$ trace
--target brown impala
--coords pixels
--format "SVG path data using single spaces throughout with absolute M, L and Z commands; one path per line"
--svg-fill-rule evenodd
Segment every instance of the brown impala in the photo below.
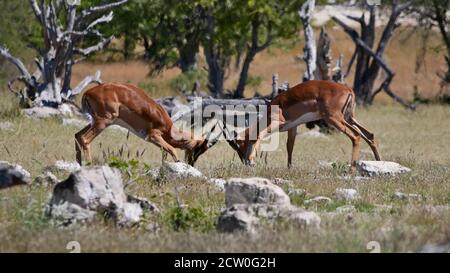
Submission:
M 78 163 L 82 165 L 82 154 L 81 149 L 83 149 L 88 161 L 92 160 L 91 156 L 90 145 L 93 140 L 97 136 L 107 127 L 114 124 L 119 125 L 127 129 L 136 135 L 160 147 L 172 156 L 174 161 L 179 161 L 175 148 L 186 150 L 186 160 L 189 164 L 193 165 L 200 155 L 201 155 L 218 140 L 209 141 L 204 138 L 198 139 L 194 139 L 191 134 L 180 130 L 174 126 L 166 110 L 152 99 L 142 90 L 133 85 L 125 84 L 112 83 L 110 84 L 103 84 L 92 88 L 86 91 L 82 98 L 82 111 L 89 114 L 92 118 L 92 123 L 84 128 L 75 135 L 76 143 L 76 158 Z
M 251 127 L 246 130 L 244 139 L 236 140 L 228 140 L 229 144 L 236 150 L 242 161 L 246 164 L 253 164 L 260 141 L 265 137 L 276 130 L 288 132 L 287 148 L 288 154 L 288 165 L 290 168 L 292 161 L 292 153 L 297 131 L 297 126 L 305 123 L 322 119 L 349 137 L 353 145 L 351 161 L 352 172 L 354 173 L 356 168 L 356 162 L 359 157 L 360 142 L 361 136 L 368 144 L 372 150 L 376 160 L 381 160 L 374 139 L 374 135 L 357 122 L 354 117 L 355 105 L 355 96 L 353 90 L 344 85 L 329 81 L 324 81 L 312 80 L 297 85 L 275 97 L 271 102 L 267 113 L 271 113 L 270 107 L 278 106 L 278 113 L 266 115 L 268 118 L 267 127 L 258 132 L 256 140 L 249 140 L 248 136 L 253 134 L 257 127 L 255 126 Z

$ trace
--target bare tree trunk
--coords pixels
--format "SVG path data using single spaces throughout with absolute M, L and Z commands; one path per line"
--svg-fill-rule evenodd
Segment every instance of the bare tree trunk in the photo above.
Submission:
M 258 17 L 255 17 L 252 22 L 252 41 L 250 46 L 246 49 L 246 55 L 242 67 L 237 87 L 234 93 L 234 98 L 243 98 L 244 96 L 245 87 L 247 83 L 249 68 L 250 70 L 250 65 L 257 54 L 265 49 L 269 46 L 273 39 L 272 34 L 272 29 L 271 25 L 267 25 L 267 35 L 263 44 L 259 45 L 259 30 L 261 23 Z
M 399 0 L 394 0 L 392 4 L 390 18 L 384 30 L 376 51 L 372 50 L 375 34 L 374 30 L 375 26 L 375 6 L 369 6 L 370 16 L 369 25 L 366 25 L 364 15 L 360 18 L 348 16 L 351 19 L 357 21 L 361 24 L 361 36 L 353 29 L 336 17 L 331 18 L 340 25 L 356 44 L 356 53 L 357 61 L 354 86 L 353 86 L 358 102 L 362 104 L 371 104 L 374 98 L 379 92 L 383 90 L 396 101 L 409 108 L 414 109 L 415 107 L 396 95 L 390 88 L 390 84 L 395 75 L 383 59 L 385 49 L 394 31 L 398 26 L 396 22 L 400 15 L 412 2 L 410 1 L 400 4 Z M 384 70 L 387 76 L 379 88 L 374 89 L 375 80 L 377 79 L 380 69 Z M 350 63 L 353 64 L 353 57 Z
M 206 17 L 207 29 L 206 28 L 207 33 L 206 38 L 204 42 L 204 51 L 205 57 L 208 67 L 207 66 L 208 74 L 208 88 L 213 96 L 218 98 L 223 97 L 224 93 L 224 82 L 226 69 L 229 67 L 230 61 L 230 57 L 223 54 L 222 50 L 221 45 L 214 41 L 214 24 L 215 24 L 213 15 L 207 13 Z
M 332 79 L 331 78 L 331 51 L 330 46 L 331 42 L 329 37 L 327 33 L 325 31 L 324 27 L 322 27 L 319 38 L 317 53 L 317 69 L 315 72 L 315 79 L 328 80 Z
M 316 68 L 316 47 L 313 29 L 310 23 L 315 7 L 315 0 L 307 0 L 302 6 L 299 15 L 303 25 L 305 40 L 304 55 L 303 59 L 305 60 L 307 68 L 302 79 L 302 81 L 314 80 L 314 75 Z
M 186 44 L 182 45 L 178 47 L 179 49 L 180 55 L 179 66 L 183 73 L 193 69 L 196 69 L 197 63 L 197 59 L 199 50 L 200 40 L 193 34 L 189 36 L 187 36 L 187 39 Z

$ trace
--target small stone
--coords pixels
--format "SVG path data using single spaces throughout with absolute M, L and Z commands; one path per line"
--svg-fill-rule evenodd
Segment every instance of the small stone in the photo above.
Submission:
M 225 189 L 225 184 L 228 182 L 224 179 L 220 178 L 212 178 L 208 180 L 209 183 L 217 187 L 220 191 L 224 191 Z
M 338 200 L 349 201 L 354 201 L 359 199 L 360 198 L 358 192 L 354 189 L 337 188 L 335 193 Z
M 355 207 L 352 205 L 343 205 L 345 206 L 341 206 L 337 208 L 336 207 L 336 212 L 339 213 L 352 213 L 357 211 Z
M 54 167 L 59 170 L 70 172 L 74 172 L 80 170 L 81 168 L 81 166 L 76 162 L 69 162 L 61 160 L 59 160 L 55 162 Z
M 290 184 L 293 182 L 290 180 L 288 180 L 280 178 L 274 178 L 272 181 L 273 184 L 277 185 L 281 186 L 280 185 Z
M 423 196 L 419 194 L 409 194 L 400 192 L 396 192 L 393 194 L 393 198 L 398 200 L 405 201 L 421 201 L 423 200 Z
M 10 130 L 10 132 L 13 128 L 13 124 L 10 122 L 0 122 L 0 130 Z
M 143 210 L 152 212 L 159 213 L 160 211 L 158 207 L 149 201 L 145 198 L 140 197 L 136 197 L 129 195 L 127 197 L 127 202 L 131 203 L 135 203 L 139 205 Z
M 17 164 L 10 163 L 6 161 L 0 161 L 0 189 L 6 188 L 19 185 L 25 185 L 30 183 L 30 179 L 31 177 L 30 173 L 21 166 Z
M 59 181 L 59 180 L 54 174 L 49 171 L 46 171 L 46 172 L 42 174 L 35 178 L 33 184 L 35 184 L 45 186 L 56 185 Z
M 304 201 L 304 204 L 308 205 L 311 204 L 315 204 L 324 205 L 332 203 L 332 200 L 330 198 L 322 196 L 318 196 Z
M 287 193 L 289 197 L 299 196 L 302 197 L 306 196 L 306 190 L 297 188 L 289 188 Z

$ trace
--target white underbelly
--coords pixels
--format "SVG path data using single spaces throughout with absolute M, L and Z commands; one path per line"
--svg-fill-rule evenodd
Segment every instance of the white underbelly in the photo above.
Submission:
M 280 130 L 281 131 L 286 131 L 299 125 L 302 124 L 313 121 L 320 120 L 321 118 L 319 112 L 309 112 L 307 113 L 306 113 L 294 120 L 287 120 Z
M 122 127 L 128 130 L 132 133 L 141 138 L 145 140 L 147 140 L 148 136 L 148 133 L 144 130 L 138 130 L 131 126 L 127 123 L 121 119 L 120 120 L 119 118 L 114 121 L 114 124 Z

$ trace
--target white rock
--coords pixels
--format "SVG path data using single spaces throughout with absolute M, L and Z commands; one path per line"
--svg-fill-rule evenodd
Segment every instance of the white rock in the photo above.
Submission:
M 310 131 L 305 132 L 300 135 L 300 137 L 310 138 L 321 139 L 328 139 L 328 137 L 324 134 L 318 131 L 314 131 L 310 130 Z
M 226 190 L 225 189 L 225 185 L 227 181 L 225 179 L 219 178 L 212 178 L 208 180 L 209 183 L 215 186 L 222 191 Z
M 0 130 L 12 130 L 13 128 L 13 124 L 10 122 L 0 122 Z
M 333 164 L 335 163 L 326 161 L 319 160 L 321 161 L 318 161 L 319 166 L 323 168 L 330 169 L 334 168 L 333 167 Z
M 117 224 L 121 226 L 131 226 L 139 222 L 143 213 L 143 211 L 140 205 L 136 203 L 132 203 L 126 202 L 121 207 L 116 209 L 117 217 Z
M 23 109 L 22 112 L 28 117 L 38 119 L 42 119 L 61 116 L 61 112 L 58 109 L 50 107 L 32 107 L 34 108 Z
M 154 169 L 149 172 L 149 174 L 152 178 L 156 179 L 161 176 L 164 176 L 171 179 L 179 179 L 191 177 L 193 178 L 206 179 L 206 177 L 200 171 L 193 167 L 188 164 L 181 162 L 164 162 L 162 166 Z
M 234 206 L 229 208 L 222 212 L 218 219 L 217 227 L 219 231 L 224 232 L 228 232 L 243 231 L 251 233 L 255 233 L 257 228 L 259 227 L 259 219 L 250 212 L 253 211 L 244 207 Z
M 293 182 L 290 180 L 288 180 L 280 178 L 274 178 L 272 181 L 273 184 L 278 185 L 290 184 Z
M 351 201 L 354 201 L 360 198 L 358 192 L 354 189 L 337 188 L 335 192 L 337 200 Z
M 249 204 L 236 204 L 224 210 L 219 217 L 218 222 L 218 230 L 224 232 L 244 231 L 246 232 L 255 233 L 262 225 L 261 221 L 272 224 L 282 221 L 286 221 L 290 223 L 303 228 L 306 227 L 310 227 L 319 228 L 321 220 L 317 213 L 306 211 L 303 209 L 288 205 Z
M 71 106 L 68 104 L 64 103 L 64 104 L 59 105 L 58 109 L 60 112 L 62 116 L 67 116 L 69 117 L 73 115 L 73 111 Z
M 409 172 L 412 170 L 399 164 L 395 162 L 383 161 L 357 161 L 357 169 L 360 174 L 364 176 L 368 176 L 389 175 L 394 175 Z
M 127 202 L 132 203 L 138 204 L 143 210 L 153 212 L 160 212 L 158 208 L 153 204 L 145 198 L 141 197 L 137 197 L 129 195 L 127 197 Z
M 332 200 L 330 198 L 322 196 L 318 196 L 304 201 L 304 204 L 308 205 L 311 204 L 323 204 L 323 205 L 332 203 Z
M 405 201 L 421 201 L 423 200 L 423 196 L 419 194 L 409 194 L 400 192 L 396 192 L 393 194 L 393 198 L 398 200 Z
M 64 225 L 72 224 L 81 221 L 88 221 L 92 220 L 94 215 L 98 213 L 114 220 L 116 224 L 123 226 L 130 226 L 139 222 L 143 212 L 142 198 L 134 198 L 126 195 L 123 190 L 123 184 L 121 174 L 119 170 L 105 166 L 98 166 L 96 167 L 84 167 L 70 175 L 68 179 L 56 185 L 54 189 L 53 194 L 46 211 L 49 216 Z M 157 212 L 157 209 L 152 210 Z
M 35 178 L 33 184 L 35 184 L 45 186 L 54 185 L 58 183 L 59 181 L 59 180 L 54 174 L 49 171 L 46 171 L 46 172 L 42 174 Z
M 59 170 L 70 172 L 74 172 L 80 170 L 81 168 L 81 166 L 76 162 L 69 162 L 61 160 L 59 160 L 55 162 L 54 167 Z
M 307 192 L 305 191 L 307 190 L 296 188 L 289 188 L 287 193 L 289 197 L 298 196 L 305 196 Z
M 337 208 L 336 207 L 336 212 L 339 213 L 351 213 L 356 212 L 356 208 L 352 205 L 343 205 L 345 206 L 341 206 Z
M 21 166 L 17 164 L 10 163 L 6 161 L 0 161 L 0 189 L 6 188 L 18 185 L 22 185 L 29 184 L 31 176 L 30 173 Z
M 82 128 L 88 125 L 89 123 L 87 121 L 79 119 L 69 118 L 63 118 L 62 121 L 63 125 L 66 126 L 72 126 L 80 128 Z
M 268 179 L 255 177 L 256 178 L 230 178 L 225 185 L 225 201 L 227 208 L 235 204 L 267 204 L 290 205 L 290 200 L 287 194 L 279 187 L 271 183 Z
M 319 228 L 321 222 L 321 218 L 314 212 L 308 211 L 303 211 L 299 209 L 296 209 L 296 210 L 289 212 L 289 216 L 288 220 L 293 221 L 298 225 L 302 227 L 307 227 L 305 226 Z

